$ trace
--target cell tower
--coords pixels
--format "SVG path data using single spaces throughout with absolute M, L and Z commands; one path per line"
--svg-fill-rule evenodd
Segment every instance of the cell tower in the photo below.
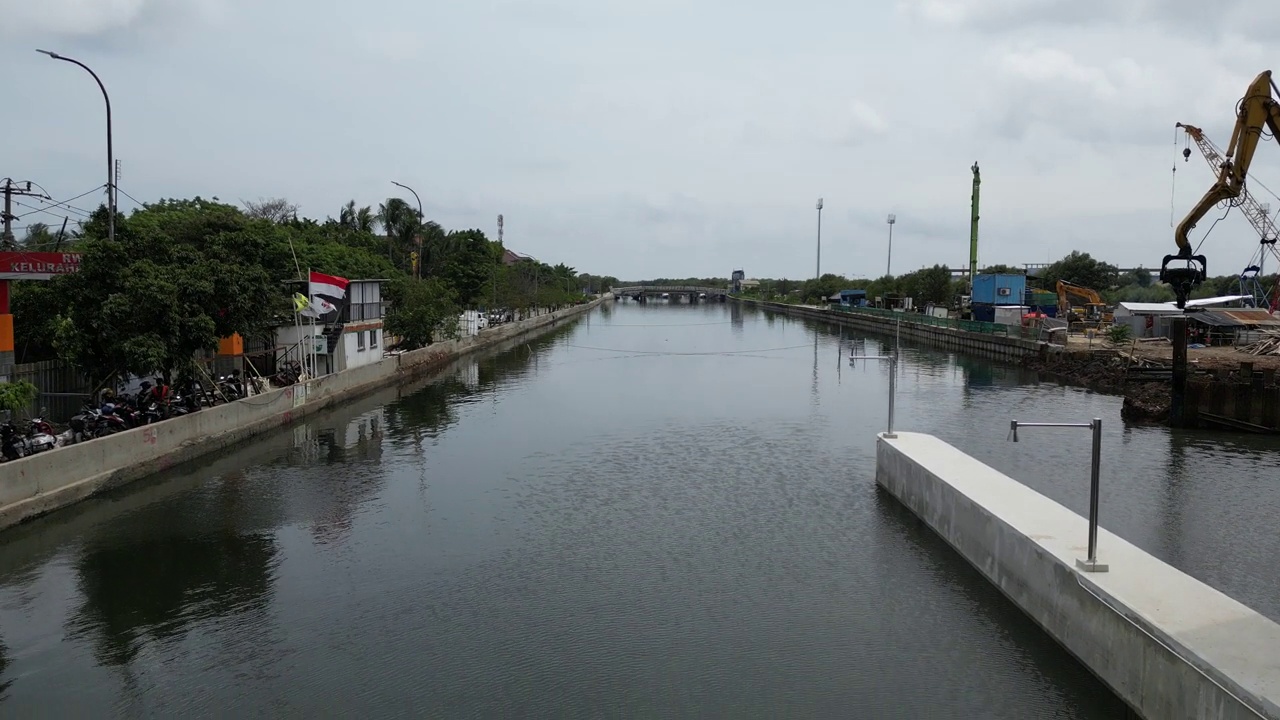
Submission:
M 500 245 L 503 241 L 504 225 L 504 219 L 502 214 L 497 215 L 497 238 Z

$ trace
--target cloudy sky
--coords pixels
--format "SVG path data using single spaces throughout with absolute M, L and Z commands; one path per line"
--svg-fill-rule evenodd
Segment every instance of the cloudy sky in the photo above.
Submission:
M 1235 104 L 1251 79 L 1278 59 L 1262 50 L 1280 16 L 1275 0 L 906 0 L 879 2 L 723 0 L 427 0 L 0 0 L 6 130 L 0 175 L 37 181 L 58 199 L 71 198 L 106 181 L 102 100 L 87 73 L 33 52 L 44 47 L 85 61 L 103 77 L 113 100 L 116 157 L 123 161 L 122 191 L 141 201 L 198 195 L 230 201 L 285 196 L 311 216 L 335 215 L 346 200 L 375 205 L 404 182 L 420 192 L 428 216 L 451 228 L 478 227 L 491 233 L 504 213 L 507 245 L 543 259 L 625 278 L 726 274 L 739 266 L 751 276 L 807 278 L 815 272 L 816 199 L 823 196 L 822 270 L 878 276 L 886 263 L 886 213 L 895 212 L 893 271 L 966 262 L 972 162 L 983 168 L 981 264 L 1044 262 L 1079 248 L 1122 266 L 1155 266 L 1172 247 L 1171 213 L 1183 214 L 1212 181 L 1201 156 L 1182 162 L 1174 122 L 1196 123 L 1221 145 L 1229 139 Z M 1233 212 L 1204 243 L 1212 275 L 1239 272 L 1258 244 L 1250 226 Z M 1280 147 L 1260 145 L 1254 175 L 1280 193 Z M 60 223 L 62 216 L 36 213 L 20 220 Z M 1280 201 L 1255 185 L 1259 200 Z M 92 208 L 93 194 L 71 204 Z

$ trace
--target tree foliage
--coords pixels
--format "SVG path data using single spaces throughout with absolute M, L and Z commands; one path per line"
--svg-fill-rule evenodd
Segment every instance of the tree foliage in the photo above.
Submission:
M 393 303 L 386 332 L 404 337 L 407 345 L 424 345 L 455 333 L 460 308 L 499 307 L 522 310 L 538 307 L 558 307 L 581 299 L 585 291 L 602 292 L 614 279 L 578 273 L 567 265 L 550 266 L 531 260 L 504 266 L 502 246 L 475 229 L 448 232 L 435 222 L 426 222 L 400 198 L 390 198 L 375 211 L 349 201 L 334 218 L 321 221 L 297 216 L 297 206 L 282 197 L 243 203 L 244 208 L 198 197 L 188 200 L 161 200 L 116 218 L 116 240 L 107 241 L 107 212 L 101 207 L 65 238 L 69 249 L 82 253 L 80 272 L 43 282 L 14 282 L 12 297 L 19 362 L 58 358 L 76 363 L 96 381 L 114 373 L 172 374 L 192 364 L 196 352 L 216 350 L 218 339 L 236 333 L 252 338 L 289 315 L 287 281 L 304 279 L 309 269 L 349 278 L 390 280 L 387 297 Z M 410 281 L 410 254 L 422 239 L 422 281 Z M 36 238 L 47 239 L 49 229 L 36 227 Z
M 419 280 L 408 277 L 399 277 L 386 287 L 385 294 L 390 303 L 387 314 L 384 320 L 386 333 L 400 338 L 402 348 L 410 350 L 420 348 L 440 340 L 457 337 L 459 311 L 453 290 L 438 278 Z
M 0 410 L 15 412 L 25 409 L 35 402 L 38 395 L 38 390 L 36 386 L 26 380 L 20 380 L 13 382 L 0 382 Z
M 284 287 L 278 282 L 288 264 L 287 245 L 280 241 L 278 229 L 268 221 L 251 219 L 234 207 L 198 198 L 184 201 L 165 200 L 138 211 L 117 226 L 114 242 L 97 236 L 84 242 L 79 272 L 58 277 L 49 283 L 63 304 L 54 341 L 60 354 L 99 380 L 113 373 L 160 374 L 167 377 L 191 364 L 197 351 L 215 351 L 218 339 L 236 333 L 250 335 L 266 327 L 284 306 Z

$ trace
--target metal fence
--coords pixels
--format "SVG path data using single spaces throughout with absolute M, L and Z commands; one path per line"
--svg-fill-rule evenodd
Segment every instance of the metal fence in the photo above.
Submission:
M 46 419 L 59 423 L 64 422 L 77 413 L 82 405 L 90 396 L 93 390 L 88 379 L 74 366 L 56 360 L 14 365 L 10 374 L 11 381 L 26 381 L 34 384 L 39 392 L 35 401 L 24 412 L 19 410 L 18 417 L 30 417 L 43 413 Z
M 834 310 L 851 314 L 858 314 L 897 320 L 905 323 L 926 326 L 939 327 L 976 333 L 1032 340 L 1039 340 L 1041 336 L 1041 328 L 1037 326 L 1026 327 L 979 321 L 948 318 L 941 318 L 923 314 L 901 312 L 887 309 L 859 307 L 851 307 L 835 305 Z

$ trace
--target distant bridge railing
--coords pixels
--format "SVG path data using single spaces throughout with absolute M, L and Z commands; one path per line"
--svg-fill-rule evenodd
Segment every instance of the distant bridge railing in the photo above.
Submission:
M 704 293 L 708 295 L 724 295 L 728 293 L 728 289 L 694 286 L 633 286 L 612 289 L 615 295 L 629 295 L 643 293 Z

